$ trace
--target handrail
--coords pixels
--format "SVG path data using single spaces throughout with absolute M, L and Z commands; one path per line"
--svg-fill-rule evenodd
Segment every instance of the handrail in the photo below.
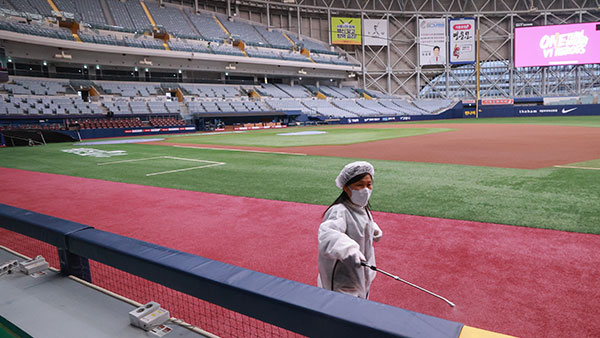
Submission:
M 38 239 L 53 245 L 66 248 L 69 254 L 91 259 L 223 307 L 306 336 L 320 337 L 458 337 L 462 328 L 462 324 L 342 294 L 235 266 L 154 244 L 96 229 L 77 223 L 5 205 L 0 204 L 0 227 Z

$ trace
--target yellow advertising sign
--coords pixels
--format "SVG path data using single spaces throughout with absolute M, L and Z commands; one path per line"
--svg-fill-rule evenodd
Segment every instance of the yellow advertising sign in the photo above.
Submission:
M 361 40 L 362 36 L 361 31 L 361 19 L 357 18 L 333 17 L 331 19 L 331 28 L 332 44 L 340 44 L 357 45 L 361 45 Z

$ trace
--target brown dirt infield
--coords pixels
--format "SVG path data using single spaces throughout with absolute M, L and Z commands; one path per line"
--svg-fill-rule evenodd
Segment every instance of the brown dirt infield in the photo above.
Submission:
M 600 158 L 600 128 L 584 127 L 506 124 L 445 124 L 418 124 L 404 125 L 390 124 L 368 125 L 369 128 L 452 128 L 454 131 L 344 145 L 309 146 L 277 148 L 207 145 L 166 142 L 145 143 L 167 146 L 177 145 L 191 147 L 225 148 L 232 149 L 298 153 L 310 155 L 403 161 L 483 166 L 526 169 L 535 169 L 596 159 Z M 365 125 L 350 125 L 342 128 L 365 128 Z

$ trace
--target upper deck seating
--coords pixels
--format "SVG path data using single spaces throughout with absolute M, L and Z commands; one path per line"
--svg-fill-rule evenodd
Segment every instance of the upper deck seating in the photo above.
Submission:
M 177 8 L 168 6 L 162 7 L 157 3 L 147 1 L 146 5 L 157 25 L 165 28 L 169 32 L 174 34 L 175 36 L 187 38 L 199 38 L 197 33 L 189 24 L 181 10 Z
M 75 19 L 79 22 L 81 21 L 92 24 L 107 25 L 107 22 L 103 12 L 99 0 L 52 0 L 61 12 L 68 12 L 73 14 Z M 49 2 L 46 0 L 46 5 Z
M 213 16 L 213 15 L 202 13 L 195 14 L 190 11 L 185 11 L 185 13 L 188 17 L 192 23 L 204 39 L 211 41 L 221 42 L 229 37 L 221 28 Z
M 315 99 L 303 99 L 301 102 L 313 112 L 316 113 L 327 116 L 338 117 L 357 117 L 358 115 L 339 108 L 332 105 L 329 101 L 325 100 Z
M 311 94 L 303 87 L 299 85 L 293 86 L 286 84 L 276 84 L 274 85 L 283 91 L 291 97 L 298 98 L 306 98 L 311 96 Z

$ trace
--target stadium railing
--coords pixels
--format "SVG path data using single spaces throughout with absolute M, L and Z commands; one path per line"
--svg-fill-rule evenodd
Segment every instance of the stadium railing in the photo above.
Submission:
M 0 203 L 0 245 L 29 256 L 42 254 L 53 267 L 60 267 L 61 273 L 78 277 L 108 290 L 142 303 L 154 300 L 170 311 L 173 316 L 220 336 L 295 336 L 302 335 L 314 337 L 458 337 L 464 325 L 458 323 L 334 292 L 265 274 L 101 230 L 85 225 L 6 205 Z

